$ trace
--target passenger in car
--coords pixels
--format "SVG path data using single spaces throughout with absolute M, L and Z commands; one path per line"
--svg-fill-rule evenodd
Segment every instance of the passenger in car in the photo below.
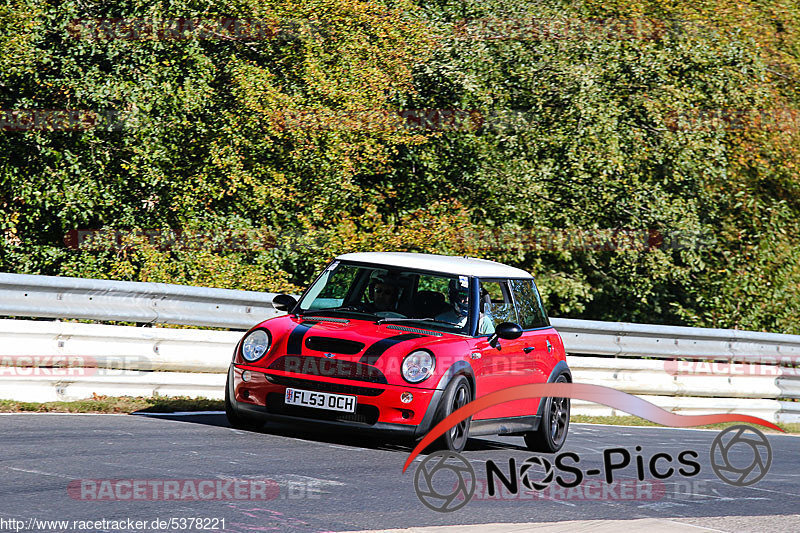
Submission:
M 416 293 L 413 300 L 413 306 L 412 315 L 416 318 L 432 318 L 450 309 L 450 305 L 446 303 L 446 298 L 441 292 L 430 290 L 421 290 Z
M 459 327 L 463 327 L 468 319 L 469 309 L 469 293 L 467 287 L 461 287 L 456 280 L 452 280 L 449 285 L 449 291 L 450 306 L 448 310 L 436 316 L 436 320 L 454 324 Z M 481 311 L 479 318 L 479 335 L 494 333 L 495 329 L 491 319 Z

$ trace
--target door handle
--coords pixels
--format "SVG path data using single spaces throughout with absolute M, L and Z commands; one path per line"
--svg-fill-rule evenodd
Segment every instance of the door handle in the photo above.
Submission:
M 531 346 L 529 346 L 524 348 L 523 347 L 523 352 L 527 354 L 533 351 L 535 348 Z

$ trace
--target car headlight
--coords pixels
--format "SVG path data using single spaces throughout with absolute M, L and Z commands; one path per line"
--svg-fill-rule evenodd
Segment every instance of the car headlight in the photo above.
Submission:
M 402 364 L 402 374 L 405 380 L 411 383 L 418 383 L 426 379 L 432 375 L 435 369 L 435 358 L 430 352 L 422 350 L 417 350 L 406 356 Z
M 268 331 L 264 329 L 256 329 L 248 334 L 242 341 L 242 357 L 248 362 L 253 362 L 259 359 L 265 355 L 269 349 L 271 344 L 271 337 Z

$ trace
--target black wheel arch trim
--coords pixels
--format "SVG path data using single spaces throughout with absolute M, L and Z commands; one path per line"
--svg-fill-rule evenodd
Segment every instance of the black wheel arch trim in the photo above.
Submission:
M 238 414 L 240 413 L 235 395 L 234 382 L 234 366 L 232 363 L 229 367 L 227 380 L 226 381 L 226 385 L 229 396 L 230 403 L 232 410 Z
M 475 391 L 475 382 L 476 382 L 473 368 L 467 361 L 459 360 L 454 363 L 440 379 L 435 388 L 439 390 L 444 390 L 450 382 L 458 375 L 463 374 L 468 378 L 473 389 L 473 394 Z
M 570 383 L 572 382 L 572 377 L 571 372 L 566 362 L 567 361 L 559 361 L 552 370 L 548 378 L 547 383 L 554 383 L 558 377 L 563 374 L 567 376 Z M 541 419 L 543 415 L 543 411 L 546 398 L 541 398 L 537 411 L 537 416 Z
M 417 427 L 415 433 L 415 437 L 420 437 L 427 433 L 432 427 L 436 413 L 440 405 L 445 390 L 451 381 L 460 375 L 464 375 L 471 384 L 473 396 L 475 393 L 475 377 L 473 367 L 466 361 L 460 360 L 453 364 L 448 370 L 440 379 L 437 385 L 422 421 Z

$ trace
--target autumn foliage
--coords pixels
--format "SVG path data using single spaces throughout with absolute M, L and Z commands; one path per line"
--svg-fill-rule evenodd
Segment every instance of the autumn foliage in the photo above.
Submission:
M 0 8 L 0 269 L 11 272 L 164 282 L 271 291 L 299 291 L 326 261 L 347 251 L 400 250 L 479 256 L 516 265 L 535 273 L 553 316 L 800 332 L 800 93 L 800 8 L 792 0 L 719 0 L 449 1 L 249 0 L 192 2 L 11 0 Z M 77 230 L 95 230 L 93 239 L 70 240 Z

